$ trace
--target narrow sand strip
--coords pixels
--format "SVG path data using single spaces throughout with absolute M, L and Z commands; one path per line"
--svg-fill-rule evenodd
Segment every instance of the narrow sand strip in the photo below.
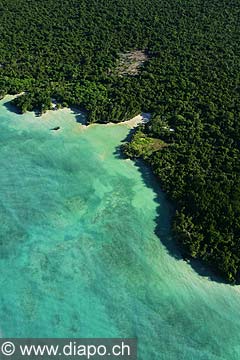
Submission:
M 118 125 L 126 125 L 131 128 L 134 128 L 141 124 L 144 124 L 150 121 L 151 115 L 150 113 L 142 113 L 129 120 L 116 123 L 110 122 L 106 124 L 105 125 L 105 126 Z
M 121 125 L 126 125 L 131 129 L 136 127 L 141 124 L 144 124 L 150 121 L 151 115 L 150 113 L 142 113 L 138 115 L 129 120 L 120 122 L 109 122 L 105 124 L 94 123 L 89 125 L 85 125 L 80 123 L 78 124 L 82 127 L 86 127 L 96 125 L 110 126 Z M 46 119 L 48 119 L 48 115 L 51 114 L 60 112 L 68 114 L 70 113 L 76 116 L 81 114 L 81 112 L 77 109 L 70 108 L 66 107 L 58 109 L 56 109 L 56 105 L 54 101 L 53 102 L 53 108 L 46 111 L 45 113 L 41 115 L 41 118 Z M 24 92 L 23 92 L 16 95 L 5 95 L 7 96 L 3 97 L 9 101 L 14 99 L 15 98 L 24 94 Z

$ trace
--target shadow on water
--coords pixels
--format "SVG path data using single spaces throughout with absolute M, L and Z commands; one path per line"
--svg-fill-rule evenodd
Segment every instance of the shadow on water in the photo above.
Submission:
M 83 125 L 87 125 L 87 116 L 86 112 L 85 112 L 82 110 L 75 107 L 70 107 L 71 110 L 75 117 L 77 123 L 79 123 Z
M 22 112 L 17 108 L 19 107 L 16 107 L 12 101 L 13 100 L 10 100 L 5 102 L 4 101 L 3 105 L 8 111 L 14 113 L 18 115 L 22 115 Z M 36 117 L 41 117 L 42 115 L 40 111 L 38 110 L 34 110 L 33 113 L 34 113 Z
M 10 101 L 4 102 L 3 105 L 7 110 L 11 112 L 16 114 L 21 115 L 21 113 L 17 107 L 13 104 L 11 100 Z
M 70 107 L 70 109 L 72 112 L 77 122 L 83 125 L 87 125 L 87 114 L 81 109 L 79 109 L 75 107 Z M 12 100 L 11 100 L 4 102 L 3 105 L 7 110 L 13 113 L 20 115 L 22 115 L 21 111 L 13 104 Z M 37 117 L 41 117 L 42 115 L 40 111 L 36 109 L 34 112 L 35 116 Z M 57 109 L 54 110 L 57 111 Z
M 165 247 L 169 254 L 174 257 L 177 261 L 181 260 L 185 260 L 192 268 L 197 274 L 210 280 L 219 283 L 230 284 L 222 278 L 214 273 L 211 268 L 202 262 L 198 260 L 194 259 L 189 259 L 185 256 L 181 247 L 174 237 L 171 231 L 171 226 L 172 222 L 175 212 L 175 207 L 170 201 L 165 193 L 161 190 L 160 186 L 159 181 L 149 166 L 142 160 L 136 159 L 135 161 L 135 165 L 138 169 L 140 173 L 145 185 L 153 190 L 155 195 L 154 201 L 157 203 L 155 223 L 155 233 Z M 114 154 L 118 159 L 125 159 L 127 158 L 123 153 L 121 146 L 116 147 Z M 125 139 L 121 141 L 124 143 L 130 140 L 132 135 L 137 129 L 132 129 Z

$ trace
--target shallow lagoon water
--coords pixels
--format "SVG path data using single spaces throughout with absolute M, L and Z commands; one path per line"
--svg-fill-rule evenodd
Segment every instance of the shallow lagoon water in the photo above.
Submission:
M 76 122 L 75 115 L 67 110 L 51 112 L 41 118 L 35 118 L 31 113 L 21 116 L 9 111 L 3 104 L 10 99 L 6 98 L 0 104 L 0 315 L 1 334 L 5 337 L 138 337 L 140 360 L 240 359 L 240 289 L 213 281 L 196 273 L 189 264 L 173 256 L 170 250 L 173 242 L 169 231 L 170 207 L 163 194 L 156 190 L 155 181 L 148 168 L 136 166 L 132 161 L 119 158 L 117 148 L 130 131 L 127 125 L 96 125 L 86 128 Z M 160 239 L 155 235 L 157 218 L 159 223 Z M 55 132 L 48 130 L 55 126 L 60 126 L 62 130 Z

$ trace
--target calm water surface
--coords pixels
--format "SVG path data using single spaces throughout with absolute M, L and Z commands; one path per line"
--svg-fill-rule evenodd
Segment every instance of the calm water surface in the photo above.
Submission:
M 211 281 L 197 274 L 187 263 L 172 256 L 164 245 L 172 242 L 169 230 L 170 207 L 163 195 L 155 191 L 154 180 L 147 168 L 139 169 L 132 161 L 120 159 L 115 153 L 117 147 L 130 131 L 126 125 L 108 126 L 95 125 L 86 129 L 76 122 L 74 114 L 69 111 L 50 112 L 41 118 L 35 118 L 31 113 L 21 116 L 10 112 L 3 104 L 10 99 L 6 98 L 0 104 L 0 324 L 2 336 L 7 337 L 138 337 L 140 360 L 240 359 L 240 295 L 239 288 Z M 157 216 L 163 242 L 155 235 Z M 61 126 L 61 131 L 53 132 L 48 129 L 55 126 Z

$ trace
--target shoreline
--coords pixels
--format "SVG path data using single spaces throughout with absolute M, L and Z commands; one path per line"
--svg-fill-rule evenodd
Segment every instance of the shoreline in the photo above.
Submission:
M 53 108 L 48 110 L 44 113 L 39 116 L 35 116 L 43 119 L 48 116 L 47 115 L 55 113 L 62 112 L 71 113 L 76 119 L 76 123 L 80 125 L 82 127 L 87 127 L 95 125 L 107 126 L 126 125 L 131 129 L 133 129 L 141 124 L 145 124 L 149 122 L 151 118 L 151 114 L 150 113 L 146 113 L 144 112 L 139 114 L 128 120 L 124 121 L 116 122 L 110 121 L 106 123 L 101 123 L 96 122 L 88 124 L 81 123 L 81 122 L 77 120 L 77 116 L 82 115 L 83 115 L 83 111 L 81 111 L 77 108 L 73 106 L 74 107 L 63 107 L 59 109 L 56 108 L 56 103 L 55 105 L 53 101 Z M 9 98 L 9 102 L 16 98 L 24 94 L 24 92 L 20 93 L 15 95 L 10 95 L 8 94 L 3 97 L 0 101 L 2 101 Z M 27 113 L 29 112 L 30 113 L 32 111 L 27 111 Z
M 127 125 L 131 128 L 134 128 L 141 124 L 145 124 L 150 121 L 151 117 L 151 114 L 149 113 L 141 113 L 128 120 L 119 122 L 109 122 L 103 125 L 107 126 L 116 125 Z M 97 122 L 96 124 L 98 124 Z

